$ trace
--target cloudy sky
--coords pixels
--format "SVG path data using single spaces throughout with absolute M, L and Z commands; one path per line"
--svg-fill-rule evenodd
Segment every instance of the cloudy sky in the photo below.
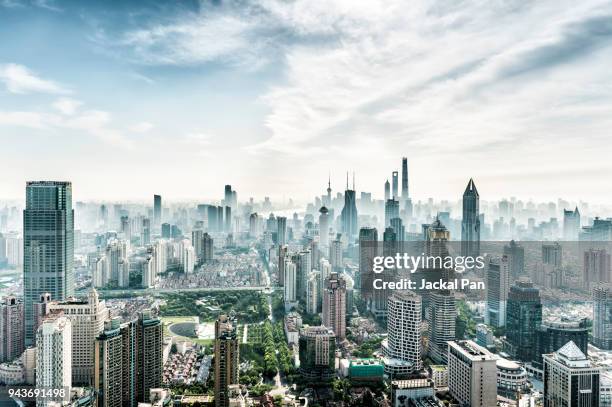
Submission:
M 334 190 L 343 186 L 346 171 L 356 171 L 357 191 L 368 190 L 381 197 L 385 178 L 399 168 L 402 156 L 409 157 L 412 195 L 417 199 L 459 197 L 469 177 L 474 177 L 483 198 L 515 197 L 541 199 L 567 198 L 612 203 L 612 3 L 608 1 L 429 1 L 287 0 L 175 2 L 127 1 L 81 2 L 0 0 L 0 197 L 22 198 L 26 179 L 67 179 L 73 181 L 76 199 L 147 199 L 155 192 L 171 198 L 220 198 L 225 182 L 234 185 L 242 200 L 250 196 L 305 199 L 323 191 L 330 171 Z

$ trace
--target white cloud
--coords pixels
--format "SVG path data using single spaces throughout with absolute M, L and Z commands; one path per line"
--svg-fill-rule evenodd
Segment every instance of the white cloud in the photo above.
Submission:
M 75 114 L 78 109 L 83 103 L 80 101 L 70 98 L 59 98 L 53 103 L 53 107 L 61 113 L 65 115 L 71 115 Z
M 145 133 L 153 129 L 154 125 L 148 122 L 141 122 L 133 125 L 129 127 L 129 130 L 133 132 L 140 133 Z
M 15 94 L 38 93 L 65 94 L 71 92 L 56 82 L 49 80 L 43 79 L 39 77 L 25 66 L 12 63 L 0 65 L 0 81 L 4 83 L 8 91 Z

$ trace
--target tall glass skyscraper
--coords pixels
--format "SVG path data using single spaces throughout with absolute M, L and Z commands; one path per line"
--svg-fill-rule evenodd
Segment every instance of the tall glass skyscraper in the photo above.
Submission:
M 74 294 L 74 272 L 73 268 L 74 246 L 74 212 L 72 206 L 72 187 L 70 182 L 42 181 L 32 181 L 26 183 L 26 205 L 23 218 L 24 242 L 24 300 L 25 322 L 25 339 L 26 345 L 30 346 L 34 345 L 36 329 L 33 308 L 33 304 L 38 301 L 40 295 L 47 292 L 51 294 L 53 300 L 62 300 Z
M 461 255 L 477 257 L 480 251 L 480 231 L 479 208 L 479 195 L 475 185 L 472 179 L 470 179 L 463 195 L 463 211 L 461 237 Z

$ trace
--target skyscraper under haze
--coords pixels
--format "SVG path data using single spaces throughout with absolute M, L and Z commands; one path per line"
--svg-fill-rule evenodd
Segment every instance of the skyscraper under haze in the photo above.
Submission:
M 402 177 L 401 196 L 403 201 L 405 201 L 409 199 L 409 193 L 408 172 L 408 165 L 407 158 L 403 156 L 402 161 Z
M 159 228 L 161 224 L 162 206 L 162 199 L 161 195 L 154 195 L 153 213 L 154 217 L 154 225 L 155 229 Z
M 475 185 L 473 179 L 470 179 L 463 195 L 463 211 L 461 235 L 461 256 L 471 256 L 475 257 L 479 255 L 480 249 L 480 231 L 479 208 L 479 195 Z
M 25 322 L 25 342 L 27 346 L 32 346 L 35 340 L 34 335 L 34 325 L 33 304 L 39 300 L 41 294 L 49 292 L 54 300 L 62 300 L 74 294 L 74 272 L 73 268 L 74 248 L 74 212 L 72 206 L 72 187 L 70 182 L 42 181 L 32 181 L 26 183 L 26 206 L 23 214 L 24 226 L 24 300 Z
M 358 215 L 355 201 L 356 197 L 354 188 L 354 184 L 352 190 L 348 188 L 348 178 L 347 180 L 347 188 L 345 192 L 344 198 L 345 198 L 344 206 L 341 212 L 341 217 L 342 231 L 350 241 L 356 238 L 358 233 Z
M 398 189 L 399 187 L 399 175 L 397 171 L 393 171 L 392 174 L 392 199 L 399 199 Z

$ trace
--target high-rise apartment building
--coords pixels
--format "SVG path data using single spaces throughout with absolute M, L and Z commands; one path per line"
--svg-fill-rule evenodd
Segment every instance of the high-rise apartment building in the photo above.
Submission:
M 391 219 L 398 218 L 399 218 L 399 201 L 394 198 L 390 199 L 385 202 L 385 228 L 391 226 Z
M 12 296 L 6 296 L 0 303 L 0 362 L 4 362 L 11 361 L 21 356 L 24 350 L 24 327 L 23 322 L 24 312 L 24 307 L 22 301 Z
M 514 281 L 520 278 L 524 273 L 525 254 L 523 246 L 513 240 L 508 243 L 510 244 L 504 246 L 503 254 L 507 256 L 509 260 L 510 271 L 511 281 Z
M 563 236 L 564 240 L 569 241 L 578 241 L 579 237 L 581 223 L 580 220 L 580 213 L 577 206 L 574 211 L 564 209 L 563 214 Z
M 471 341 L 454 341 L 449 343 L 448 354 L 448 381 L 449 391 L 453 397 L 459 401 L 459 405 L 473 407 L 491 407 L 497 405 L 497 358 L 491 352 Z
M 432 360 L 437 363 L 446 364 L 448 352 L 448 341 L 455 341 L 455 333 L 457 313 L 456 308 L 456 301 L 454 293 L 448 290 L 440 290 L 430 293 L 429 300 L 429 355 Z
M 326 251 L 329 247 L 329 235 L 330 231 L 329 216 L 329 211 L 326 206 L 322 206 L 319 210 L 320 215 L 319 216 L 319 241 L 321 250 Z
M 239 366 L 239 350 L 237 334 L 236 332 L 237 324 L 236 320 L 226 315 L 221 315 L 215 323 L 215 336 L 214 351 L 215 363 L 214 386 L 215 407 L 229 407 L 230 403 L 229 390 L 229 385 L 238 384 Z
M 334 332 L 337 339 L 342 341 L 346 336 L 346 282 L 344 278 L 337 273 L 333 273 L 324 281 L 324 287 L 322 291 L 322 324 L 327 327 L 331 328 Z
M 72 206 L 72 187 L 70 182 L 42 181 L 31 181 L 26 183 L 26 205 L 23 213 L 24 245 L 24 280 L 25 342 L 27 346 L 32 346 L 35 340 L 34 336 L 33 305 L 43 293 L 49 292 L 54 299 L 61 300 L 74 294 L 74 212 Z
M 391 379 L 404 378 L 422 369 L 421 348 L 421 323 L 422 305 L 420 296 L 410 291 L 399 291 L 389 297 L 387 311 L 387 322 L 388 338 L 382 342 L 385 372 Z
M 287 218 L 285 217 L 278 217 L 276 218 L 277 224 L 277 244 L 280 246 L 284 246 L 287 242 L 286 234 L 287 232 L 287 228 L 286 224 Z
M 103 332 L 96 338 L 93 364 L 94 366 L 94 380 L 93 385 L 96 390 L 98 399 L 98 407 L 121 407 L 124 405 L 123 378 L 124 371 L 123 360 L 123 340 L 121 332 L 120 320 L 118 317 L 105 322 Z M 129 405 L 129 401 L 126 398 L 125 405 Z
M 373 287 L 373 274 L 372 270 L 374 258 L 378 255 L 378 234 L 376 228 L 364 227 L 360 229 L 359 236 L 359 271 L 356 276 L 355 287 L 361 290 L 362 297 L 367 301 L 371 298 Z
M 477 257 L 480 252 L 480 228 L 481 228 L 479 216 L 479 194 L 474 183 L 473 179 L 470 179 L 463 195 L 463 209 L 461 236 L 461 256 L 468 256 Z
M 574 342 L 570 341 L 557 351 L 550 354 L 543 355 L 544 365 L 543 379 L 544 383 L 544 407 L 600 407 L 600 369 L 592 365 L 590 361 Z
M 46 318 L 38 328 L 36 338 L 36 387 L 43 389 L 65 389 L 69 394 L 72 383 L 72 332 L 70 319 L 60 314 L 56 314 Z M 65 401 L 64 398 L 55 400 L 51 398 L 47 398 L 37 400 L 37 406 L 48 406 L 55 402 Z

